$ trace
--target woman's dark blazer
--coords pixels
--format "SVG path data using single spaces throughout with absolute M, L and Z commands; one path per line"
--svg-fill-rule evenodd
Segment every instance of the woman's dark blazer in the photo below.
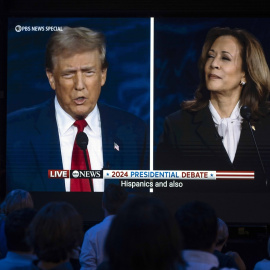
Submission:
M 222 139 L 217 132 L 209 108 L 207 107 L 197 112 L 178 111 L 165 118 L 164 130 L 159 142 L 155 158 L 155 170 L 202 170 L 225 171 L 255 171 L 255 180 L 259 179 L 265 182 L 265 177 L 262 169 L 257 151 L 254 143 L 250 129 L 246 120 L 243 120 L 241 134 L 234 161 L 231 162 L 222 142 Z M 265 170 L 268 170 L 270 163 L 270 114 L 265 117 L 261 117 L 253 126 L 255 127 L 254 135 L 261 155 Z

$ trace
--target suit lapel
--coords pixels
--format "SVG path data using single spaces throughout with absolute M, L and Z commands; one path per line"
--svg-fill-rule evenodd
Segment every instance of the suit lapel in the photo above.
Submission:
M 232 166 L 232 164 L 226 151 L 223 145 L 222 140 L 219 135 L 216 129 L 214 122 L 213 122 L 211 113 L 208 107 L 207 107 L 203 109 L 194 114 L 193 120 L 197 127 L 196 131 L 205 145 L 207 146 L 214 155 L 222 160 L 223 160 L 224 164 L 226 164 L 230 166 Z
M 63 169 L 59 137 L 55 114 L 54 100 L 52 99 L 45 103 L 43 109 L 41 109 L 40 115 L 37 116 L 35 123 L 35 129 L 36 133 L 32 138 L 32 144 L 36 157 L 37 163 L 37 167 L 40 171 L 40 172 L 45 190 L 54 190 L 59 188 L 59 190 L 64 191 L 65 189 L 64 185 L 64 181 L 56 181 L 55 179 L 53 185 L 55 189 L 51 189 L 50 185 L 52 181 L 48 179 L 48 169 Z
M 98 104 L 98 106 L 100 114 L 101 122 L 102 135 L 103 157 L 103 168 L 106 169 L 110 169 L 117 168 L 120 163 L 121 165 L 121 155 L 122 143 L 120 139 L 115 136 L 116 132 L 115 121 L 110 114 L 110 111 L 107 106 L 102 104 Z
M 251 161 L 252 160 L 247 160 L 252 156 L 256 156 L 255 149 L 256 151 L 255 146 L 252 137 L 251 132 L 249 129 L 248 123 L 245 120 L 242 125 L 241 133 L 237 149 L 234 161 L 234 164 L 236 167 L 241 165 L 238 164 L 242 164 L 241 167 L 243 167 L 243 164 L 245 165 L 249 164 Z M 243 163 L 247 163 L 248 164 L 245 164 Z

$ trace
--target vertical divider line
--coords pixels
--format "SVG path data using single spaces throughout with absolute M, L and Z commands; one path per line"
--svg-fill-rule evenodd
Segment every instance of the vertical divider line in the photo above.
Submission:
M 154 125 L 154 120 L 153 122 L 154 116 L 154 17 L 151 17 L 150 20 L 150 168 L 151 172 L 153 170 L 154 154 L 154 131 L 153 133 Z M 149 192 L 153 192 L 153 188 L 150 188 Z M 153 181 L 152 178 L 151 181 Z

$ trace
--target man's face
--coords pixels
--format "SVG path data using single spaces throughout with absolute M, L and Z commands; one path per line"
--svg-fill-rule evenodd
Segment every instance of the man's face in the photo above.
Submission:
M 106 79 L 107 69 L 102 70 L 100 56 L 98 50 L 94 50 L 70 55 L 64 54 L 55 57 L 53 72 L 46 71 L 49 82 L 53 90 L 55 90 L 58 102 L 65 111 L 75 119 L 81 119 L 86 117 L 94 108 L 100 95 L 101 88 L 105 83 Z

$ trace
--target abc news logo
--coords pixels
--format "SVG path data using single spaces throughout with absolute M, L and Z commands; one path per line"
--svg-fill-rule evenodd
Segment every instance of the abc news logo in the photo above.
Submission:
M 75 178 L 79 179 L 92 178 L 103 178 L 103 171 L 101 170 L 48 170 L 48 178 Z

